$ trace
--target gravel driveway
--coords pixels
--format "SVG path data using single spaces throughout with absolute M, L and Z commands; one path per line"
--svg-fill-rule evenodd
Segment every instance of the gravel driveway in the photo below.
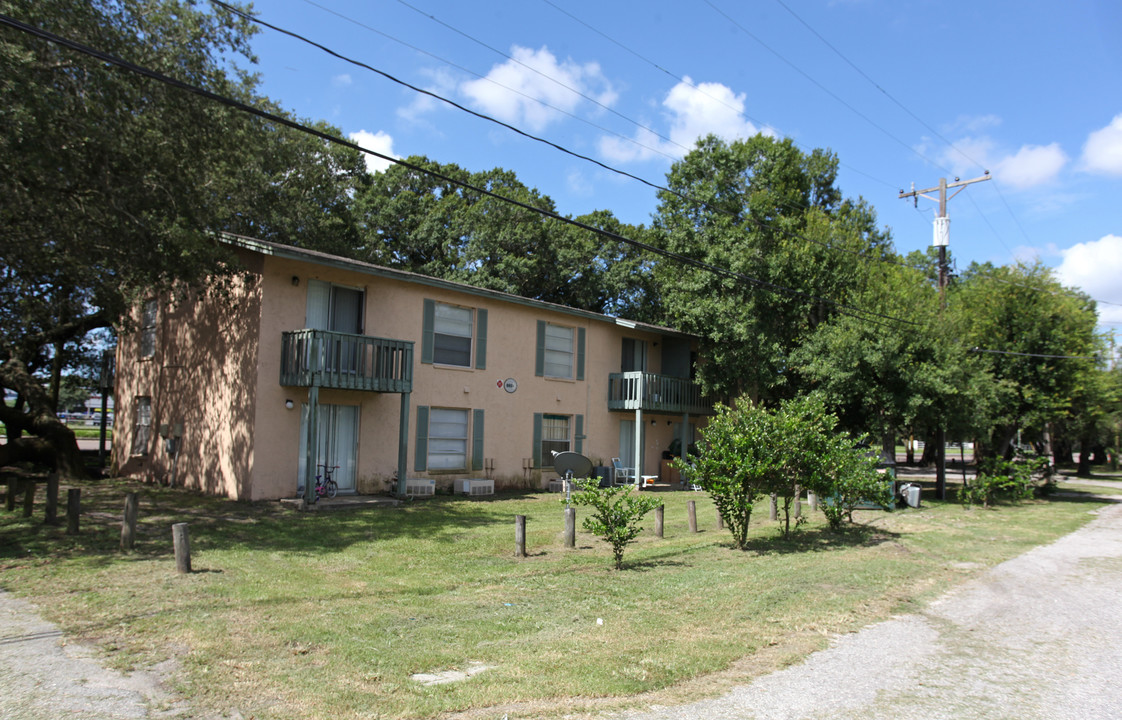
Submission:
M 1122 505 L 1112 505 L 1096 513 L 1097 517 L 1085 528 L 1000 565 L 932 603 L 924 612 L 901 616 L 840 638 L 831 648 L 812 655 L 803 663 L 761 678 L 722 697 L 684 706 L 624 715 L 630 720 L 862 719 L 924 720 L 977 718 L 1074 719 L 1122 718 Z
M 978 718 L 1057 719 L 1120 718 L 1122 707 L 1122 504 L 1102 509 L 1088 527 L 1002 564 L 932 603 L 924 612 L 901 616 L 840 638 L 830 649 L 814 654 L 801 664 L 761 678 L 722 697 L 678 707 L 622 714 L 630 720 L 716 720 L 817 718 L 919 720 Z M 127 676 L 105 669 L 78 646 L 67 645 L 56 627 L 40 619 L 32 606 L 0 591 L 0 717 L 13 720 L 72 718 L 95 720 L 168 717 L 182 714 L 187 709 L 162 691 L 155 675 L 140 673 Z

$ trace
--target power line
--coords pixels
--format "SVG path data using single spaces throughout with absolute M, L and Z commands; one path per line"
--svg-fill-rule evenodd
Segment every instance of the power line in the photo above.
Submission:
M 985 349 L 977 347 L 972 347 L 969 352 L 977 353 L 994 354 L 1027 357 L 1050 359 L 1079 359 L 1100 360 L 1100 355 L 1085 356 L 1064 355 L 1033 353 L 1024 353 L 1020 352 Z
M 690 149 L 625 115 L 579 90 L 568 85 L 502 51 L 447 23 L 433 15 L 425 12 L 403 0 L 396 0 L 402 5 L 473 42 L 510 61 L 589 101 L 607 111 L 643 130 L 647 131 L 665 142 L 672 144 L 688 152 Z
M 489 77 L 394 36 L 312 0 L 303 0 L 305 3 L 414 51 L 420 53 L 491 84 L 527 99 L 553 111 L 585 124 L 597 130 L 613 136 L 671 160 L 676 160 L 675 156 L 645 144 L 636 139 L 592 122 L 573 113 L 557 107 L 543 100 L 501 83 Z
M 687 85 L 694 90 L 731 110 L 741 117 L 782 137 L 789 139 L 799 147 L 806 150 L 806 146 L 800 143 L 781 132 L 771 124 L 754 117 L 743 110 L 709 93 L 701 86 L 695 83 L 687 77 L 673 72 L 628 46 L 565 9 L 550 0 L 541 0 L 547 4 L 576 22 L 677 81 Z M 839 161 L 839 165 L 851 171 L 890 188 L 895 187 L 892 183 L 872 175 L 847 164 Z
M 612 166 L 541 137 L 534 135 L 503 121 L 471 109 L 434 92 L 420 88 L 366 63 L 349 57 L 293 31 L 280 27 L 249 14 L 220 0 L 210 0 L 215 4 L 248 20 L 306 43 L 352 65 L 368 70 L 407 88 L 434 98 L 471 115 L 509 129 L 522 136 L 549 146 L 573 157 L 590 162 L 608 171 L 638 181 L 651 188 L 668 193 L 698 208 L 704 208 L 742 220 L 738 214 L 718 208 L 710 208 L 706 202 Z M 833 245 L 770 225 L 748 214 L 743 220 L 762 230 L 773 230 L 786 237 L 818 245 L 830 250 L 852 254 L 867 261 L 893 262 L 887 258 L 871 256 L 859 251 Z M 780 206 L 802 211 L 808 208 L 781 201 Z
M 373 156 L 535 213 L 547 218 L 570 225 L 659 256 L 727 278 L 741 281 L 776 294 L 785 294 L 827 303 L 839 311 L 869 322 L 880 322 L 876 318 L 904 325 L 917 326 L 915 322 L 853 307 L 833 300 L 756 278 L 620 235 L 496 193 L 409 162 L 362 147 L 352 142 L 267 111 L 179 80 L 105 52 L 27 24 L 0 13 L 0 22 L 21 31 L 156 81 L 205 98 L 260 118 L 347 148 Z
M 925 161 L 950 174 L 948 170 L 935 161 L 925 156 L 909 144 L 897 137 L 835 93 L 770 46 L 732 17 L 708 0 L 703 1 L 715 11 L 758 44 L 797 72 L 817 87 L 862 119 L 888 137 Z
M 863 78 L 901 109 L 955 152 L 984 171 L 988 171 L 984 164 L 963 150 L 911 110 L 874 80 L 793 10 L 784 0 L 775 0 L 782 7 Z M 995 182 L 993 186 L 1006 209 L 1027 241 L 1032 242 L 1019 219 L 1001 192 L 999 184 Z M 974 201 L 970 200 L 1001 243 L 1012 256 L 1012 252 Z

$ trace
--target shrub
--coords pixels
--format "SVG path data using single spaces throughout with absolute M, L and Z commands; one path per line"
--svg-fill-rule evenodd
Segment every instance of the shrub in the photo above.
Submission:
M 822 473 L 813 489 L 820 494 L 823 501 L 819 504 L 832 530 L 839 530 L 844 520 L 853 521 L 853 510 L 863 502 L 875 503 L 886 509 L 891 509 L 893 502 L 890 479 L 877 471 L 877 458 L 854 448 L 845 436 L 835 436 L 822 461 Z
M 960 488 L 958 495 L 959 501 L 964 505 L 982 504 L 986 509 L 1002 498 L 1014 502 L 1034 497 L 1036 490 L 1046 493 L 1052 489 L 1051 469 L 1046 456 L 1029 456 L 1018 453 L 1017 457 L 1011 461 L 998 458 L 993 458 L 982 461 L 974 481 Z M 1044 480 L 1038 487 L 1038 480 Z
M 585 529 L 612 545 L 616 570 L 623 570 L 622 560 L 625 547 L 633 541 L 643 528 L 638 524 L 645 515 L 660 505 L 659 501 L 652 496 L 631 492 L 630 486 L 600 488 L 598 480 L 574 480 L 579 491 L 571 495 L 571 502 L 580 505 L 588 505 L 593 513 L 581 523 Z

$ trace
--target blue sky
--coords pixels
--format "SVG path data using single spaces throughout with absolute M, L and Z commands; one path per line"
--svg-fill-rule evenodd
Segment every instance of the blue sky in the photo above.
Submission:
M 949 202 L 951 251 L 962 269 L 973 259 L 1003 264 L 1035 257 L 1057 270 L 1066 284 L 1082 287 L 1102 302 L 1099 315 L 1107 327 L 1122 328 L 1122 5 L 1114 0 L 972 0 L 715 0 L 620 2 L 528 0 L 467 3 L 442 0 L 260 0 L 254 8 L 262 19 L 306 36 L 342 54 L 621 170 L 663 185 L 667 169 L 705 132 L 731 138 L 764 131 L 791 138 L 805 149 L 828 148 L 839 156 L 842 192 L 869 200 L 902 253 L 930 245 L 935 202 L 898 200 L 899 189 L 935 187 L 940 177 L 969 179 L 990 171 L 993 180 L 972 185 Z M 373 149 L 398 157 L 419 154 L 474 170 L 503 167 L 554 200 L 560 212 L 575 215 L 606 208 L 630 223 L 648 223 L 657 205 L 654 190 L 433 100 L 267 28 L 253 40 L 264 93 L 301 117 L 326 120 Z

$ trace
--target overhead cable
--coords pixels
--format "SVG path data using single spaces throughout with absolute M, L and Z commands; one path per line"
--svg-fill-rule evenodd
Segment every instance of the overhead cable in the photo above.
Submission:
M 716 275 L 743 282 L 777 294 L 783 294 L 826 303 L 843 312 L 867 321 L 878 322 L 875 318 L 903 325 L 918 326 L 916 322 L 850 306 L 831 299 L 815 295 L 740 273 L 620 235 L 499 194 L 401 159 L 362 147 L 355 143 L 284 117 L 179 80 L 105 52 L 1 14 L 0 23 L 21 31 L 156 81 L 205 98 L 263 119 L 347 148 L 393 163 L 552 219 L 634 247 L 682 264 L 701 269 Z

